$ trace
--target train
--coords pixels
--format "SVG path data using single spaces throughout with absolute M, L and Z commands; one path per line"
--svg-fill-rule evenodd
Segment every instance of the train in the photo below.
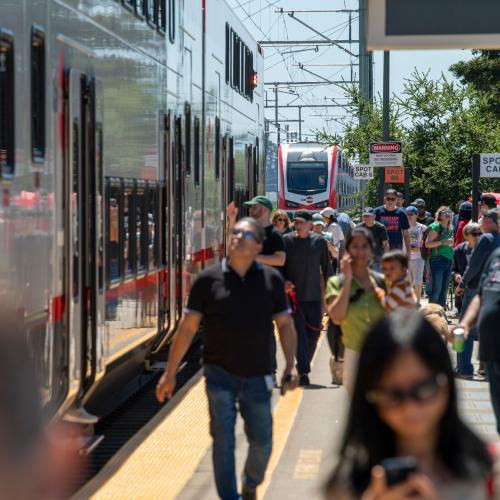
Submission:
M 297 143 L 283 143 L 278 146 L 278 208 L 291 213 L 299 210 L 319 211 L 326 207 L 330 207 L 342 212 L 352 209 L 356 206 L 360 189 L 359 181 L 354 178 L 352 165 L 339 146 L 328 146 L 315 142 L 301 142 Z
M 109 411 L 110 401 L 126 397 L 127 383 L 142 372 L 173 335 L 193 279 L 202 268 L 218 263 L 224 254 L 226 228 L 225 207 L 233 199 L 243 212 L 243 202 L 264 191 L 264 150 L 263 51 L 224 0 L 20 0 L 0 2 L 0 244 L 0 294 L 22 323 L 47 417 L 84 425 L 93 424 Z

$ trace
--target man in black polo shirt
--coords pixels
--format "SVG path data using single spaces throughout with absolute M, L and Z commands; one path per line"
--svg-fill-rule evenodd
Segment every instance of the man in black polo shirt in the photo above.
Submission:
M 243 499 L 256 498 L 256 488 L 263 480 L 272 447 L 271 389 L 273 385 L 271 374 L 271 351 L 272 321 L 276 321 L 286 361 L 282 384 L 286 382 L 292 388 L 296 387 L 297 377 L 293 365 L 297 342 L 281 275 L 274 269 L 256 262 L 255 258 L 262 251 L 263 230 L 253 218 L 243 218 L 234 225 L 229 238 L 228 258 L 219 265 L 201 272 L 193 284 L 184 314 L 176 333 L 170 352 L 166 370 L 157 387 L 157 397 L 161 402 L 172 395 L 175 387 L 177 369 L 203 319 L 204 370 L 211 422 L 210 427 L 213 440 L 213 466 L 218 494 L 222 499 L 235 500 L 239 498 L 236 479 L 234 430 L 237 404 L 244 421 L 250 447 L 243 475 Z
M 284 236 L 286 253 L 285 274 L 290 283 L 289 289 L 293 287 L 292 301 L 295 297 L 295 310 L 294 321 L 298 339 L 297 360 L 297 368 L 300 375 L 300 385 L 309 385 L 310 363 L 315 351 L 321 329 L 321 322 L 323 314 L 322 303 L 326 281 L 333 273 L 327 243 L 323 237 L 311 232 L 312 224 L 312 216 L 308 211 L 300 210 L 295 213 L 294 221 L 295 231 Z

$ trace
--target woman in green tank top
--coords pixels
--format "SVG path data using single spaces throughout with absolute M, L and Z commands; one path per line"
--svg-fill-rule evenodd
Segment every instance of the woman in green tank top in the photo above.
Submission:
M 429 262 L 431 273 L 431 289 L 429 293 L 429 302 L 438 304 L 445 307 L 448 288 L 451 278 L 451 269 L 453 257 L 453 246 L 454 242 L 451 227 L 451 222 L 453 214 L 449 207 L 443 206 L 437 209 L 435 222 L 429 226 L 429 231 L 425 245 L 430 251 L 430 257 Z

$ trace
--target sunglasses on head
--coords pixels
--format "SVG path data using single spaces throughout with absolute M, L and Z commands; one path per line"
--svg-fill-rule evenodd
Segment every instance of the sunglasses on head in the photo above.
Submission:
M 428 379 L 418 383 L 408 389 L 390 388 L 380 388 L 367 392 L 366 399 L 370 402 L 380 407 L 387 408 L 398 407 L 408 401 L 419 403 L 425 402 L 435 397 L 441 388 L 447 386 L 447 378 L 445 374 L 441 373 Z
M 231 232 L 232 235 L 237 236 L 242 235 L 242 238 L 247 241 L 254 240 L 258 242 L 257 236 L 255 232 L 249 230 L 233 229 Z
M 387 197 L 387 196 L 384 198 L 388 201 L 395 201 L 396 199 L 396 197 Z

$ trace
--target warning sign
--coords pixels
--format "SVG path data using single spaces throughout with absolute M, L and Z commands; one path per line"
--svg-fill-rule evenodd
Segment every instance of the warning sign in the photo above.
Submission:
M 376 167 L 397 167 L 402 165 L 402 142 L 398 141 L 391 141 L 387 142 L 370 142 L 369 161 L 369 165 Z
M 403 167 L 393 167 L 389 168 L 385 168 L 385 183 L 399 183 L 404 184 L 405 182 L 405 168 Z

